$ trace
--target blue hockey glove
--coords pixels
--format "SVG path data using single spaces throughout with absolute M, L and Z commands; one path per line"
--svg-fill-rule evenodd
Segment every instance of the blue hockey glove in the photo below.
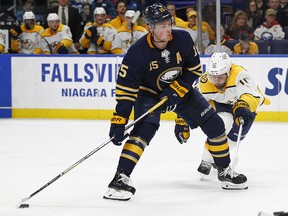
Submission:
M 97 34 L 92 37 L 92 42 L 96 44 L 94 45 L 97 45 L 103 47 L 105 39 L 104 41 L 103 37 Z
M 190 86 L 179 78 L 178 79 L 173 81 L 169 86 L 164 89 L 160 95 L 160 98 L 167 96 L 168 98 L 167 102 L 165 103 L 163 107 L 171 106 L 172 105 L 179 104 L 192 87 Z
M 57 46 L 56 50 L 58 54 L 68 54 L 68 49 L 63 45 L 59 45 L 61 46 Z
M 113 115 L 112 120 L 111 118 L 111 123 L 109 135 L 110 138 L 114 136 L 114 139 L 111 141 L 116 145 L 121 145 L 123 140 L 129 135 L 127 134 L 125 134 L 125 126 L 129 120 L 119 115 L 115 112 Z
M 250 122 L 254 120 L 255 116 L 255 113 L 251 112 L 249 109 L 249 105 L 246 101 L 240 100 L 236 102 L 233 107 L 234 119 L 235 122 L 239 127 L 240 123 L 239 118 L 242 117 L 244 121 L 244 125 L 242 126 L 245 126 L 250 123 Z
M 85 30 L 84 36 L 88 39 L 90 39 L 95 35 L 97 34 L 97 27 L 96 26 L 93 26 L 89 27 L 89 28 Z
M 14 39 L 18 38 L 18 37 L 22 32 L 22 30 L 20 26 L 21 25 L 17 26 L 16 26 L 10 29 L 9 31 L 12 38 Z
M 179 142 L 181 144 L 186 143 L 190 136 L 190 130 L 188 124 L 184 121 L 185 120 L 179 117 L 178 116 L 175 120 L 175 126 L 174 130 L 175 136 Z

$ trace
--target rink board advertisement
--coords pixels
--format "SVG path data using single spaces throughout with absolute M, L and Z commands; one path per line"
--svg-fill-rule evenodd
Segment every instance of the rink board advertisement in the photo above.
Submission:
M 115 83 L 119 67 L 123 58 L 118 56 L 108 55 L 70 55 L 65 57 L 61 56 L 46 56 L 42 55 L 36 56 L 14 55 L 6 55 L 4 62 L 1 55 L 0 67 L 4 70 L 0 76 L 6 82 L 0 80 L 0 117 L 25 118 L 68 118 L 109 119 L 114 108 L 115 104 Z M 262 91 L 271 101 L 271 105 L 267 106 L 262 106 L 259 110 L 258 120 L 288 121 L 288 74 L 287 55 L 276 56 L 274 55 L 268 55 L 262 56 L 259 55 L 255 56 L 232 56 L 233 63 L 239 64 L 246 68 L 257 82 Z M 201 60 L 204 72 L 209 58 L 202 55 Z M 169 114 L 167 119 L 170 119 Z

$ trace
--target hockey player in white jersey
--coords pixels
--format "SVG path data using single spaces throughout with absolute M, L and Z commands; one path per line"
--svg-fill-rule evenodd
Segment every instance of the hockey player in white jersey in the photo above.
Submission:
M 248 71 L 241 66 L 233 64 L 228 54 L 224 52 L 214 52 L 209 60 L 206 73 L 202 74 L 198 81 L 194 83 L 194 87 L 200 91 L 204 97 L 212 106 L 223 120 L 225 125 L 230 151 L 234 149 L 236 145 L 239 129 L 239 120 L 241 117 L 244 121 L 242 135 L 240 140 L 244 139 L 251 127 L 256 116 L 257 110 L 262 104 L 270 104 L 269 99 L 264 96 L 258 87 L 255 81 L 250 76 Z M 214 163 L 212 156 L 205 147 L 201 163 L 197 170 L 204 175 L 209 175 L 211 169 Z M 181 125 L 176 122 L 175 131 L 176 138 L 180 141 L 187 141 L 184 137 L 189 137 L 189 128 L 183 124 Z
M 66 25 L 60 24 L 60 20 L 59 16 L 55 13 L 49 13 L 47 17 L 47 22 L 49 27 L 45 29 L 42 35 L 42 42 L 41 40 L 42 48 L 45 54 L 79 54 L 79 53 L 75 47 L 75 46 L 72 39 L 72 34 L 69 27 Z
M 135 14 L 136 13 L 132 10 L 127 10 L 125 14 L 126 25 L 123 26 L 117 30 L 117 34 L 115 38 L 112 43 L 111 53 L 116 54 L 126 54 L 131 45 L 133 44 L 139 39 L 143 36 L 147 34 L 148 32 L 144 27 L 132 24 L 132 20 Z
M 116 29 L 111 24 L 107 23 L 105 23 L 106 19 L 106 12 L 104 8 L 102 7 L 96 7 L 94 11 L 94 18 L 95 22 L 90 22 L 85 25 L 83 34 L 79 41 L 82 47 L 88 49 L 86 54 L 103 54 L 110 53 L 111 46 L 116 34 Z
M 23 24 L 19 25 L 16 26 L 10 29 L 11 47 L 11 51 L 15 53 L 32 54 L 40 54 L 42 53 L 41 44 L 41 36 L 39 36 L 43 33 L 44 29 L 42 26 L 38 25 L 35 24 L 35 16 L 33 12 L 29 11 L 30 12 L 25 12 L 23 16 Z
M 6 47 L 4 33 L 3 35 L 1 28 L 0 30 L 0 54 L 5 53 L 5 51 Z

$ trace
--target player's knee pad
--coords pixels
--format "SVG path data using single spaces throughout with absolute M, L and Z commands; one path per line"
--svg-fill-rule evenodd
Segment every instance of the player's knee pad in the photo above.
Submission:
M 154 136 L 159 127 L 160 126 L 153 123 L 144 121 L 146 120 L 144 118 L 144 120 L 136 124 L 130 134 L 130 136 L 138 137 L 142 139 L 149 145 L 150 142 Z
M 225 135 L 225 126 L 223 121 L 219 115 L 215 113 L 213 114 L 212 114 L 208 120 L 201 125 L 200 126 L 202 130 L 207 136 L 210 140 L 211 139 L 222 136 L 224 133 Z

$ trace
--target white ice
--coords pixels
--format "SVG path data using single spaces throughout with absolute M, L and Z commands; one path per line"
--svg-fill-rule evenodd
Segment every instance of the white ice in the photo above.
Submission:
M 244 191 L 228 191 L 221 188 L 214 169 L 204 180 L 200 180 L 200 175 L 196 170 L 201 160 L 202 150 L 205 137 L 200 129 L 193 130 L 188 144 L 178 144 L 174 135 L 174 123 L 170 121 L 162 121 L 160 129 L 151 143 L 146 149 L 131 177 L 137 191 L 130 201 L 125 202 L 105 200 L 102 197 L 107 190 L 107 186 L 114 175 L 122 147 L 118 147 L 110 143 L 63 176 L 34 196 L 28 202 L 31 208 L 19 209 L 18 204 L 21 200 L 33 193 L 108 139 L 109 122 L 92 120 L 52 120 L 0 119 L 0 216 L 137 216 L 256 216 L 260 211 L 271 212 L 282 210 L 288 211 L 288 162 L 287 123 L 256 122 L 248 135 L 239 148 L 239 161 L 236 170 L 248 176 L 249 189 Z

